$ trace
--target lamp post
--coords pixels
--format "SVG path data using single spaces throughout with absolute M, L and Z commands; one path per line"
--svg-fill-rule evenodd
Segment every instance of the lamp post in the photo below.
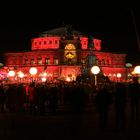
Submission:
M 95 87 L 97 84 L 97 74 L 100 72 L 100 68 L 97 66 L 93 66 L 91 69 L 92 74 L 94 74 L 95 78 Z
M 20 83 L 23 77 L 24 77 L 24 73 L 20 71 L 18 72 L 18 76 L 20 79 Z
M 7 76 L 11 78 L 9 79 L 12 81 L 16 80 L 14 79 L 15 73 L 15 71 L 13 70 L 11 70 L 9 71 Z
M 117 82 L 118 80 L 120 83 L 120 79 L 122 75 L 120 74 L 122 73 L 117 73 Z
M 140 66 L 135 66 L 134 71 L 135 75 L 136 73 L 138 77 L 138 82 L 139 80 L 140 70 Z
M 33 67 L 32 66 L 29 70 L 30 75 L 31 73 L 32 79 L 32 83 L 34 81 L 33 77 L 37 74 L 38 70 L 37 72 L 37 68 Z
M 136 74 L 140 74 L 140 66 L 136 66 L 134 69 L 134 71 Z
M 9 78 L 10 77 L 14 77 L 15 76 L 15 72 L 12 70 L 11 69 L 8 73 Z
M 126 83 L 128 80 L 128 73 L 130 76 L 130 67 L 131 69 L 133 65 L 130 63 L 126 63 Z

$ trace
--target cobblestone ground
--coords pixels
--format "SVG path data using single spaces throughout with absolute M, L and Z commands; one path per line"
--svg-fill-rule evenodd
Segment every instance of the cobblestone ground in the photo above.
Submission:
M 97 139 L 119 140 L 123 139 L 140 139 L 140 121 L 133 121 L 130 119 L 130 115 L 129 102 L 127 103 L 126 114 L 126 124 L 125 129 L 118 131 L 117 132 L 114 128 L 114 109 L 112 104 L 111 108 L 110 106 L 108 127 L 103 131 L 100 130 L 99 125 L 98 115 L 96 111 L 96 109 L 94 105 L 89 105 L 86 109 L 83 114 L 79 115 L 76 115 L 72 113 L 60 106 L 58 110 L 56 115 L 52 115 L 48 113 L 46 113 L 43 117 L 38 114 L 34 115 L 30 115 L 29 113 L 25 112 L 8 113 L 8 112 L 4 113 L 0 113 L 0 140 L 28 140 L 28 139 L 32 140 L 36 139 L 41 140 L 45 139 L 48 140 L 62 139 L 68 140 L 79 139 L 85 140 L 92 139 L 96 140 Z

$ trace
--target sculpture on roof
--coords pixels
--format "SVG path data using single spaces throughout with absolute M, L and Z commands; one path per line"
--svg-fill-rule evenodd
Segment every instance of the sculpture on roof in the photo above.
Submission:
M 67 39 L 72 39 L 72 26 L 70 25 L 66 25 L 66 35 Z
M 93 41 L 93 37 L 90 35 L 88 38 L 88 48 L 92 48 L 93 50 L 94 46 Z

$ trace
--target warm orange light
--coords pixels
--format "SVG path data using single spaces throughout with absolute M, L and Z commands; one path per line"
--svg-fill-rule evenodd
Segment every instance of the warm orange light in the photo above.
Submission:
M 20 71 L 18 73 L 18 77 L 23 78 L 24 77 L 24 73 Z
M 46 77 L 43 77 L 41 78 L 42 82 L 46 82 L 47 78 L 46 80 Z
M 33 68 L 30 68 L 29 73 L 32 75 L 36 75 L 37 73 L 37 69 L 35 67 L 31 67 Z
M 45 77 L 47 76 L 47 73 L 45 72 L 41 75 Z
M 12 70 L 11 69 L 8 73 L 8 76 L 11 77 L 15 76 L 15 72 Z
M 95 75 L 99 73 L 100 72 L 100 68 L 98 66 L 94 66 L 91 68 L 91 72 Z
M 140 66 L 136 66 L 134 69 L 134 71 L 136 74 L 140 74 Z
M 117 78 L 121 78 L 122 74 L 121 76 L 121 73 L 117 73 Z
M 68 82 L 72 81 L 71 80 L 70 77 L 67 77 L 66 80 Z
M 134 72 L 133 70 L 131 73 L 132 75 L 136 73 Z

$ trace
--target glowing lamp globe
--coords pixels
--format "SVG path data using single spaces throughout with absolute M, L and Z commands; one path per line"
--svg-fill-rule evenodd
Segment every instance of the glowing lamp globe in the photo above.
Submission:
M 41 78 L 42 82 L 46 82 L 47 78 L 46 80 L 46 77 L 43 77 Z
M 24 76 L 24 73 L 22 72 L 21 72 L 17 75 L 21 78 L 25 77 Z
M 67 77 L 66 80 L 68 82 L 72 81 L 71 80 L 70 77 Z
M 35 67 L 31 67 L 33 68 L 30 68 L 29 73 L 32 75 L 36 75 L 37 73 L 37 69 Z
M 100 68 L 98 66 L 94 66 L 91 68 L 91 72 L 95 75 L 99 73 L 100 72 Z
M 47 73 L 45 72 L 42 74 L 45 78 L 47 75 Z
M 121 78 L 122 74 L 121 76 L 121 73 L 117 73 L 117 78 Z
M 12 70 L 11 69 L 8 73 L 8 76 L 11 77 L 15 76 L 15 72 Z
M 136 66 L 134 69 L 134 71 L 136 74 L 140 74 L 140 66 Z

